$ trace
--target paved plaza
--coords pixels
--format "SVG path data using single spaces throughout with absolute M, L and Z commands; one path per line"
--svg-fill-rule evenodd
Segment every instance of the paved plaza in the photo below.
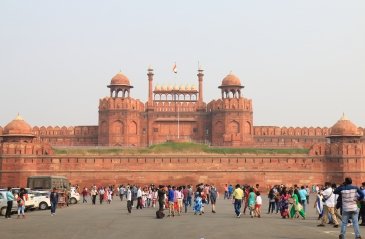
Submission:
M 230 200 L 217 200 L 217 214 L 212 214 L 210 205 L 206 206 L 204 215 L 194 215 L 191 208 L 181 216 L 176 216 L 172 218 L 155 219 L 155 208 L 148 208 L 141 210 L 133 209 L 129 216 L 126 209 L 126 201 L 121 202 L 118 197 L 109 205 L 107 204 L 92 206 L 89 199 L 87 204 L 79 204 L 57 210 L 56 215 L 52 217 L 49 210 L 45 211 L 35 211 L 26 213 L 27 219 L 15 219 L 17 215 L 13 215 L 11 220 L 7 220 L 2 216 L 0 220 L 0 239 L 21 239 L 28 238 L 47 239 L 51 238 L 74 239 L 88 239 L 95 238 L 99 239 L 126 238 L 148 239 L 165 238 L 171 239 L 176 238 L 203 239 L 228 238 L 275 238 L 282 239 L 286 238 L 301 239 L 309 238 L 314 239 L 338 238 L 340 228 L 333 228 L 330 224 L 323 228 L 317 228 L 317 216 L 313 208 L 313 198 L 307 210 L 308 215 L 306 220 L 295 219 L 295 220 L 281 219 L 279 215 L 273 214 L 267 215 L 267 196 L 263 196 L 264 201 L 262 218 L 250 218 L 247 214 L 239 218 L 235 218 L 232 204 Z M 354 238 L 352 227 L 348 227 L 347 238 Z M 363 236 L 365 234 L 365 228 L 360 228 Z

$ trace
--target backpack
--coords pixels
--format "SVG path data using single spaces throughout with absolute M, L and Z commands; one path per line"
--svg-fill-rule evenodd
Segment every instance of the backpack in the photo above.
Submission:
M 157 210 L 156 213 L 156 218 L 158 219 L 162 219 L 165 215 L 163 211 L 161 210 Z

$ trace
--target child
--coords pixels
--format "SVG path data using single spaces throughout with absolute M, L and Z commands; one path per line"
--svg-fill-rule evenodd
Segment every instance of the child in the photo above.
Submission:
M 258 190 L 256 193 L 256 197 L 255 212 L 255 217 L 256 215 L 259 219 L 261 216 L 261 211 L 262 199 L 260 195 L 260 193 Z
M 25 203 L 23 199 L 22 199 L 19 195 L 16 199 L 18 207 L 18 217 L 17 217 L 19 220 L 21 213 L 24 220 L 25 216 L 24 211 L 25 207 Z

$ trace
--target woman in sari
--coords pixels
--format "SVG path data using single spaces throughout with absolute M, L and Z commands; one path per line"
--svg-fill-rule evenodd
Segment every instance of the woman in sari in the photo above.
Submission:
M 283 219 L 289 217 L 288 209 L 289 205 L 289 203 L 288 201 L 290 196 L 289 195 L 285 186 L 282 190 L 279 203 L 280 205 L 280 212 Z
M 293 204 L 290 211 L 290 217 L 292 218 L 302 216 L 303 219 L 305 219 L 305 213 L 303 209 L 303 207 L 299 202 L 299 197 L 300 199 L 299 193 L 297 189 L 295 189 L 293 194 L 292 196 L 293 200 Z
M 195 216 L 198 212 L 200 216 L 202 213 L 202 202 L 201 191 L 199 187 L 197 187 L 197 191 L 195 193 L 194 205 L 193 210 L 194 210 L 194 214 Z
M 323 204 L 322 200 L 323 196 L 322 197 L 321 192 L 318 192 L 317 195 L 316 200 L 314 206 L 315 209 L 316 207 L 316 210 L 319 216 L 318 215 L 318 220 L 320 220 L 322 218 L 323 214 Z

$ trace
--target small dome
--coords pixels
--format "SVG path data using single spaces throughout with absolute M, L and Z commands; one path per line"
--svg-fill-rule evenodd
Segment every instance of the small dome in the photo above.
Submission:
M 130 82 L 128 78 L 121 72 L 118 72 L 112 79 L 110 85 L 123 85 L 130 86 Z
M 236 76 L 233 74 L 231 73 L 227 75 L 222 81 L 222 86 L 241 86 L 241 82 L 240 79 Z
M 190 90 L 190 88 L 188 84 L 185 85 L 185 89 L 186 91 Z
M 164 84 L 161 88 L 161 90 L 166 91 L 167 90 L 167 86 L 165 85 Z
M 191 90 L 196 90 L 196 86 L 194 85 L 192 85 L 191 88 Z
M 155 90 L 159 91 L 160 89 L 161 91 L 161 86 L 160 85 L 156 85 L 155 88 Z
M 336 124 L 331 127 L 331 131 L 330 136 L 361 136 L 361 134 L 358 130 L 358 127 L 353 123 L 344 115 L 336 122 Z
M 11 135 L 18 136 L 34 136 L 31 126 L 26 122 L 18 115 L 18 116 L 4 127 L 3 134 L 5 136 L 13 136 Z
M 167 88 L 168 91 L 172 90 L 174 88 L 170 85 L 168 85 Z
M 180 85 L 179 88 L 179 90 L 185 90 L 185 86 L 184 85 Z
M 180 88 L 176 85 L 174 85 L 173 88 L 173 90 L 178 90 Z

